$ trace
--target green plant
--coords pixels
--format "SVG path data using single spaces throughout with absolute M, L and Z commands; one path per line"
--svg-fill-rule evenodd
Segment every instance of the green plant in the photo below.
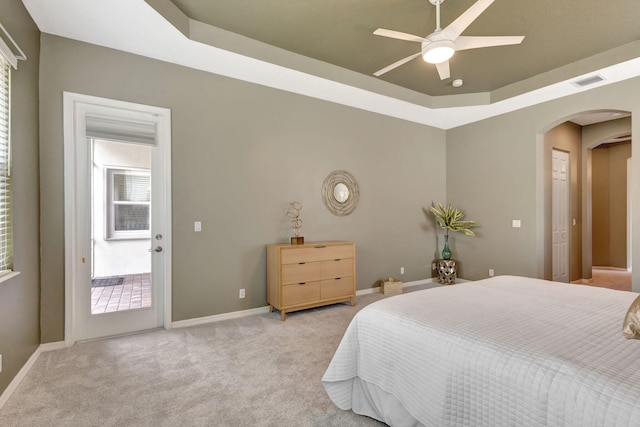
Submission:
M 449 230 L 456 232 L 460 231 L 467 235 L 473 236 L 476 234 L 470 229 L 479 225 L 478 221 L 467 220 L 463 220 L 464 215 L 464 211 L 454 208 L 449 205 L 445 208 L 440 202 L 437 202 L 437 206 L 432 206 L 429 208 L 436 218 L 437 225 L 446 230 L 446 234 L 448 235 Z

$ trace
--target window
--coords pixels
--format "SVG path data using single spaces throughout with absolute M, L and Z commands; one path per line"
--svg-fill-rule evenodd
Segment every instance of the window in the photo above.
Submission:
M 0 56 L 0 166 L 0 274 L 6 273 L 13 270 L 13 238 L 12 195 L 10 153 L 10 65 L 1 54 Z
M 107 196 L 107 230 L 106 235 L 108 239 L 125 239 L 150 238 L 150 217 L 151 183 L 149 170 L 129 169 L 118 169 L 106 168 Z

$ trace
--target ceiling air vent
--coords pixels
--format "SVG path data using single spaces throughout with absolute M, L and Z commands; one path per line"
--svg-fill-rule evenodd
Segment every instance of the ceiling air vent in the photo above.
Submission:
M 572 84 L 578 87 L 585 87 L 599 82 L 604 81 L 604 78 L 599 75 L 594 75 L 572 82 Z

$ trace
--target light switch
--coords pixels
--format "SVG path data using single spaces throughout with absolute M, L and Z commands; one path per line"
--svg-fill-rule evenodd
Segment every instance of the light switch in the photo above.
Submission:
M 512 228 L 521 228 L 521 220 L 512 220 Z
M 202 226 L 201 221 L 195 221 L 194 224 L 194 231 L 197 232 L 201 232 L 202 230 Z

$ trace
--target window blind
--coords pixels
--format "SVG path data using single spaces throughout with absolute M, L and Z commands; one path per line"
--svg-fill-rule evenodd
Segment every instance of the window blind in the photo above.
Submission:
M 150 174 L 143 175 L 137 174 L 113 173 L 113 183 L 114 201 L 129 202 L 150 202 Z
M 13 269 L 13 239 L 12 206 L 11 164 L 10 163 L 11 156 L 10 147 L 10 64 L 0 55 L 0 273 Z
M 106 220 L 110 227 L 107 231 L 109 238 L 121 239 L 128 238 L 148 238 L 150 229 L 151 179 L 150 172 L 138 170 L 114 169 L 106 168 L 108 179 L 108 208 L 106 212 L 109 216 Z
M 156 123 L 129 122 L 121 120 L 117 120 L 106 117 L 102 117 L 91 115 L 86 115 L 86 133 L 87 137 L 117 141 L 130 142 L 151 145 L 155 145 L 156 127 Z

